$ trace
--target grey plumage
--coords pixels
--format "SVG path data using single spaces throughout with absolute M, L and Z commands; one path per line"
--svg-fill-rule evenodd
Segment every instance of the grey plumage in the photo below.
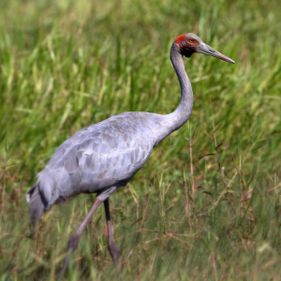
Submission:
M 38 180 L 37 184 L 46 199 L 47 203 L 46 209 L 50 208 L 55 203 L 68 198 L 78 193 L 85 192 L 95 192 L 100 191 L 112 186 L 122 186 L 141 168 L 151 153 L 154 146 L 167 134 L 166 126 L 170 121 L 169 117 L 153 113 L 139 112 L 128 112 L 119 115 L 113 116 L 106 120 L 79 131 L 60 146 L 57 150 L 44 169 L 38 175 Z
M 176 110 L 169 114 L 160 114 L 145 112 L 128 112 L 113 116 L 103 121 L 83 129 L 79 131 L 63 143 L 56 151 L 46 166 L 38 175 L 37 183 L 27 194 L 32 221 L 34 223 L 39 219 L 41 215 L 53 205 L 74 195 L 80 193 L 96 192 L 98 197 L 90 212 L 73 237 L 69 240 L 69 248 L 73 250 L 77 245 L 80 236 L 93 213 L 101 202 L 105 202 L 106 217 L 110 236 L 109 246 L 113 259 L 119 255 L 113 239 L 110 219 L 108 197 L 119 187 L 125 185 L 138 170 L 142 167 L 156 145 L 163 139 L 184 124 L 188 119 L 192 111 L 193 103 L 193 96 L 191 84 L 185 71 L 182 55 L 190 57 L 193 53 L 198 52 L 214 56 L 229 62 L 234 62 L 220 53 L 212 49 L 207 45 L 196 35 L 190 33 L 178 36 L 171 48 L 170 57 L 173 66 L 179 80 L 181 91 L 181 100 Z

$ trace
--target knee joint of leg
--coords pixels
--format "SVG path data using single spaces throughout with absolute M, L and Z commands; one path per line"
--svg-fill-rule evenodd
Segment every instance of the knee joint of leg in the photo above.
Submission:
M 104 191 L 97 196 L 97 199 L 101 201 L 102 202 L 104 202 L 116 189 L 116 187 L 113 187 L 109 188 Z

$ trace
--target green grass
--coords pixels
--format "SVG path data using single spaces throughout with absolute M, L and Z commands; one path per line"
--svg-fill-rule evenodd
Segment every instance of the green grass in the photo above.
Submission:
M 111 204 L 117 242 L 122 250 L 122 256 L 116 269 L 112 266 L 103 233 L 105 225 L 103 210 L 99 210 L 82 238 L 78 249 L 73 256 L 66 280 L 269 280 L 281 280 L 281 100 L 280 1 L 186 1 L 182 0 L 148 1 L 72 1 L 62 0 L 14 1 L 2 0 L 0 4 L 0 123 L 0 280 L 56 280 L 56 273 L 60 267 L 68 238 L 85 215 L 94 200 L 93 195 L 82 195 L 64 204 L 54 207 L 41 221 L 36 239 L 29 239 L 28 216 L 25 194 L 57 146 L 77 130 L 120 112 L 134 110 L 167 113 L 174 109 L 179 99 L 179 86 L 169 61 L 169 46 L 177 34 L 188 31 L 198 33 L 204 41 L 236 60 L 236 65 L 226 64 L 213 58 L 195 55 L 185 63 L 193 85 L 195 104 L 190 121 L 158 146 L 147 164 L 126 187 L 112 196 Z

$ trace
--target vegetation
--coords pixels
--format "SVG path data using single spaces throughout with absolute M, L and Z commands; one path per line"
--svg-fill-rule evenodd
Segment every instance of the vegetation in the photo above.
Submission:
M 179 86 L 169 61 L 169 47 L 177 34 L 188 31 L 199 34 L 204 41 L 236 60 L 236 65 L 227 64 L 210 57 L 195 55 L 185 62 L 192 82 L 195 96 L 195 106 L 190 121 L 180 130 L 169 137 L 158 146 L 147 164 L 129 184 L 110 198 L 117 243 L 123 251 L 118 267 L 113 267 L 107 250 L 103 209 L 99 210 L 82 238 L 78 249 L 73 256 L 66 280 L 275 280 L 280 280 L 281 272 L 281 114 L 281 85 L 280 80 L 281 62 L 280 1 L 274 1 L 203 1 L 167 0 L 109 1 L 33 0 L 19 1 L 1 0 L 0 5 L 0 203 L 0 280 L 57 280 L 56 274 L 61 265 L 67 240 L 91 206 L 95 195 L 82 195 L 52 209 L 41 222 L 35 239 L 29 239 L 29 221 L 24 194 L 36 179 L 36 174 L 44 166 L 56 147 L 77 130 L 120 112 L 134 110 L 167 113 L 174 109 L 179 99 Z

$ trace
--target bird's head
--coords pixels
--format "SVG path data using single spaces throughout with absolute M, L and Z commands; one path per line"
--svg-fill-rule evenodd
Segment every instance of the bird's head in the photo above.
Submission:
M 177 45 L 182 56 L 189 57 L 195 53 L 199 53 L 216 57 L 217 58 L 230 63 L 235 63 L 235 61 L 221 53 L 215 50 L 211 47 L 202 41 L 201 38 L 196 35 L 192 33 L 185 33 L 178 36 L 177 37 L 174 43 L 175 44 Z

